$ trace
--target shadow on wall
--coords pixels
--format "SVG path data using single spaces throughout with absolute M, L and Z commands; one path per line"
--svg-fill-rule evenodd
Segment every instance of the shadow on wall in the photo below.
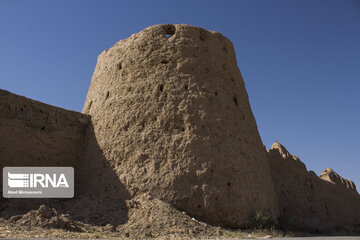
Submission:
M 317 176 L 313 171 L 308 171 L 305 165 L 295 156 L 291 154 L 280 144 L 275 142 L 270 150 L 268 150 L 268 156 L 275 188 L 277 194 L 280 211 L 280 225 L 286 229 L 303 230 L 307 231 L 311 230 L 315 233 L 323 231 L 341 230 L 360 231 L 360 196 L 357 192 L 354 184 L 350 184 L 350 181 L 342 178 L 330 169 L 324 170 L 321 177 Z M 327 177 L 330 173 L 341 179 L 336 181 L 332 178 Z
M 68 212 L 75 216 L 78 219 L 91 224 L 102 225 L 111 224 L 115 226 L 125 223 L 127 220 L 127 216 L 128 210 L 125 204 L 125 201 L 131 198 L 129 193 L 119 179 L 119 178 L 114 169 L 105 158 L 102 151 L 99 146 L 94 132 L 93 125 L 90 123 L 87 130 L 85 138 L 85 142 L 82 156 L 83 158 L 79 165 L 76 178 L 77 182 L 76 188 L 77 198 L 77 206 L 70 206 Z
M 1 134 L 0 143 L 0 176 L 2 180 L 2 168 L 6 166 L 72 166 L 75 170 L 75 197 L 71 199 L 7 199 L 2 197 L 2 185 L 1 183 L 0 217 L 7 218 L 16 215 L 24 214 L 31 210 L 39 209 L 40 205 L 44 204 L 55 209 L 60 213 L 69 214 L 72 219 L 95 225 L 105 225 L 109 223 L 115 226 L 126 222 L 128 210 L 125 204 L 126 200 L 130 198 L 130 194 L 126 191 L 112 167 L 104 157 L 96 139 L 89 116 L 76 112 L 69 111 L 38 102 L 4 91 L 0 91 L 0 129 Z

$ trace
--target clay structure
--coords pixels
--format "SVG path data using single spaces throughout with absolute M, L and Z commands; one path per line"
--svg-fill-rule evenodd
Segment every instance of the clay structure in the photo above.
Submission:
M 219 33 L 205 31 L 199 28 L 182 25 L 166 25 L 150 27 L 126 40 L 120 41 L 100 55 L 87 96 L 83 112 L 90 115 L 96 137 L 105 157 L 118 172 L 120 180 L 133 195 L 139 192 L 149 192 L 200 219 L 233 227 L 246 226 L 250 216 L 256 210 L 267 211 L 273 216 L 277 216 L 275 195 L 266 156 L 249 103 L 243 80 L 237 65 L 234 49 L 230 41 Z M 92 147 L 85 153 L 91 158 L 86 161 L 91 163 Z
M 280 212 L 279 218 L 282 225 L 304 229 L 314 228 L 323 229 L 348 227 L 352 229 L 360 229 L 360 197 L 353 182 L 342 178 L 335 172 L 329 168 L 322 171 L 320 178 L 312 171 L 307 171 L 306 166 L 301 162 L 299 158 L 291 154 L 279 143 L 276 141 L 268 151 L 268 157 L 271 168 L 271 172 L 275 188 L 277 195 Z
M 237 65 L 235 53 L 231 42 L 219 33 L 192 26 L 179 24 L 151 26 L 127 39 L 119 41 L 111 48 L 100 54 L 91 82 L 82 113 L 69 111 L 41 103 L 4 91 L 0 91 L 0 166 L 74 166 L 76 176 L 76 196 L 59 205 L 51 200 L 35 200 L 27 204 L 28 209 L 37 208 L 45 201 L 74 215 L 86 217 L 84 203 L 90 199 L 100 199 L 105 203 L 99 214 L 108 215 L 100 224 L 120 218 L 115 224 L 125 223 L 127 214 L 124 201 L 144 194 L 148 194 L 195 218 L 211 224 L 234 228 L 254 227 L 253 215 L 258 212 L 271 217 L 275 223 L 300 227 L 325 229 L 338 227 L 360 230 L 360 197 L 353 182 L 344 179 L 330 169 L 324 170 L 320 178 L 308 171 L 302 162 L 277 142 L 268 152 L 263 146 L 249 102 L 243 79 Z M 0 212 L 4 217 L 12 214 L 11 209 L 23 204 L 24 200 L 2 199 L 3 207 Z

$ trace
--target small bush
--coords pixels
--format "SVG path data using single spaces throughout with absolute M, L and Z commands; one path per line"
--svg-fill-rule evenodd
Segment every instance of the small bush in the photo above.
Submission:
M 256 211 L 252 218 L 254 226 L 258 228 L 269 228 L 275 225 L 275 224 L 271 216 L 267 214 L 263 213 L 259 211 Z

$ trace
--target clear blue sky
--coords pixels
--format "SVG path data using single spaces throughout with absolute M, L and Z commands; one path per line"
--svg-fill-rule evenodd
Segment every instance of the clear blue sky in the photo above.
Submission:
M 360 1 L 344 0 L 292 0 L 276 1 L 260 0 L 216 1 L 212 0 L 202 1 L 124 1 L 36 0 L 30 1 L 0 0 L 0 88 L 50 104 L 72 110 L 81 111 L 98 55 L 103 50 L 110 47 L 119 40 L 126 38 L 150 25 L 164 23 L 184 23 L 194 25 L 221 32 L 233 42 L 237 54 L 238 64 L 243 75 L 262 139 L 268 149 L 275 139 L 286 146 L 291 153 L 298 155 L 307 166 L 318 174 L 325 168 L 330 167 L 345 177 L 354 180 L 360 189 L 360 152 Z

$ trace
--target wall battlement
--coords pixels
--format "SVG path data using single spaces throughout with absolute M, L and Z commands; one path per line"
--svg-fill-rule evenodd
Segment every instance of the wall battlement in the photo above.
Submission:
M 268 150 L 268 157 L 271 168 L 271 171 L 277 196 L 280 213 L 280 220 L 281 224 L 293 228 L 330 230 L 335 228 L 350 229 L 360 229 L 360 197 L 356 191 L 355 183 L 343 178 L 330 169 L 325 169 L 319 178 L 313 171 L 307 171 L 306 167 L 298 158 L 291 154 L 279 143 L 275 142 L 270 150 Z
M 320 176 L 320 178 L 336 184 L 338 184 L 346 188 L 347 189 L 354 191 L 356 193 L 357 193 L 356 186 L 353 181 L 346 179 L 340 176 L 340 175 L 330 168 L 328 168 L 323 170 Z

